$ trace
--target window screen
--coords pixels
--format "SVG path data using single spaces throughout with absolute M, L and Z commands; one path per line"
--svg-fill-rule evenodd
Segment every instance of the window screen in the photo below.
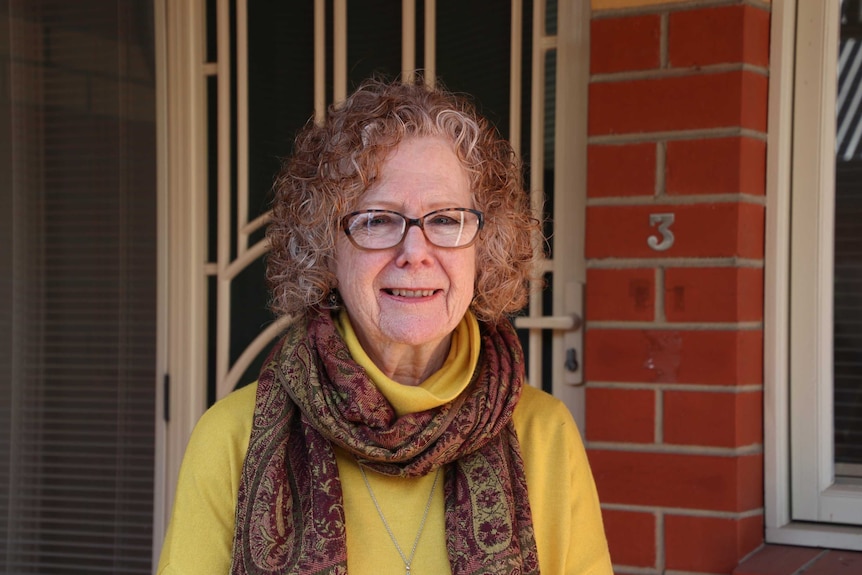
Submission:
M 835 247 L 834 278 L 834 394 L 835 454 L 837 475 L 862 477 L 862 19 L 860 15 L 860 0 L 843 0 L 842 9 L 837 110 Z

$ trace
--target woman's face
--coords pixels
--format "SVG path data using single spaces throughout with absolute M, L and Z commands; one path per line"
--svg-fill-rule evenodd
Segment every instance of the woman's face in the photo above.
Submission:
M 418 226 L 410 226 L 401 244 L 384 250 L 363 250 L 353 245 L 343 232 L 338 239 L 335 262 L 338 289 L 363 348 L 373 359 L 386 358 L 387 353 L 397 354 L 396 347 L 405 345 L 438 352 L 449 344 L 449 336 L 466 312 L 473 296 L 476 267 L 476 245 L 458 249 L 439 248 L 429 243 Z M 447 139 L 433 137 L 418 137 L 405 140 L 390 154 L 381 167 L 377 181 L 365 194 L 355 210 L 384 209 L 398 212 L 410 218 L 419 218 L 436 209 L 473 206 L 469 179 Z

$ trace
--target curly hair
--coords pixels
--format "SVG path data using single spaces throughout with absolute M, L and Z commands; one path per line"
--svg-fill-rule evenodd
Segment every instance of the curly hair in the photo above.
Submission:
M 340 217 L 356 208 L 364 193 L 373 185 L 388 154 L 405 138 L 435 136 L 447 138 L 470 178 L 475 208 L 485 213 L 485 225 L 477 242 L 477 270 L 471 309 L 480 321 L 497 321 L 505 315 L 515 313 L 526 305 L 540 225 L 531 213 L 528 194 L 523 189 L 521 163 L 511 147 L 465 97 L 420 82 L 409 84 L 371 79 L 362 83 L 343 103 L 329 107 L 325 120 L 319 124 L 310 120 L 298 134 L 292 155 L 284 162 L 274 182 L 273 215 L 266 234 L 271 244 L 266 275 L 272 297 L 270 306 L 277 315 L 298 315 L 311 307 L 325 305 L 335 284 L 334 260 Z

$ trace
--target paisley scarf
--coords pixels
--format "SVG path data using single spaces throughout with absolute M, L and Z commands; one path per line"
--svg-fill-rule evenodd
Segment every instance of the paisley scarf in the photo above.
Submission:
M 295 322 L 268 356 L 259 378 L 250 443 L 240 478 L 231 575 L 343 574 L 347 572 L 345 521 L 341 487 L 333 444 L 351 452 L 363 466 L 391 476 L 420 477 L 444 465 L 445 523 L 449 559 L 454 575 L 538 574 L 538 562 L 523 463 L 511 418 L 524 382 L 523 354 L 517 337 L 509 322 L 481 326 L 482 352 L 472 382 L 456 400 L 437 408 L 399 417 L 352 357 L 327 311 L 313 311 L 306 322 Z

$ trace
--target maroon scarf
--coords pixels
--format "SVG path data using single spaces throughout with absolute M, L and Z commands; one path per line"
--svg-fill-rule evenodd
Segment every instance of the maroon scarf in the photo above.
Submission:
M 511 420 L 524 380 L 523 354 L 517 337 L 509 322 L 481 326 L 482 352 L 472 383 L 456 400 L 441 407 L 400 417 L 351 357 L 328 312 L 313 312 L 308 322 L 297 321 L 273 350 L 260 373 L 250 442 L 240 479 L 231 575 L 344 574 L 347 570 L 344 506 L 333 444 L 350 452 L 367 467 L 384 474 L 417 478 L 445 465 L 445 519 L 449 560 L 454 574 L 538 574 L 538 561 L 523 465 L 516 434 Z

